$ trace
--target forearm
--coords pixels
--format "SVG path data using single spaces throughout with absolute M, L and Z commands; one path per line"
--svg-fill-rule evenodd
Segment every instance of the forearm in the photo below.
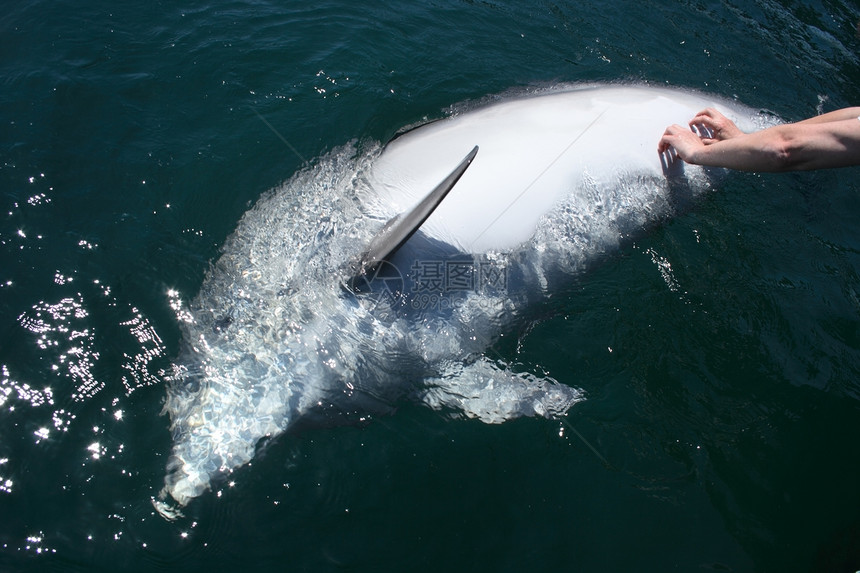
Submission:
M 823 123 L 853 119 L 860 117 L 860 107 L 850 107 L 837 110 L 816 116 L 797 122 L 799 124 L 810 124 Z
M 707 145 L 699 146 L 685 157 L 685 161 L 694 164 L 717 167 L 721 167 L 744 171 L 782 171 L 787 169 L 787 156 L 785 134 L 776 128 L 771 128 L 763 131 L 746 134 Z
M 848 118 L 834 119 L 830 121 L 781 125 L 708 145 L 698 146 L 689 153 L 686 160 L 691 163 L 749 171 L 778 171 L 801 170 L 848 166 L 860 164 L 860 123 L 855 115 Z

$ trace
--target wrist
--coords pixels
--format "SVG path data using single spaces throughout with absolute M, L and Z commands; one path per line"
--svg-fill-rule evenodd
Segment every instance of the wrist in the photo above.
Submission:
M 702 156 L 705 151 L 705 145 L 701 145 L 695 147 L 689 151 L 684 159 L 686 163 L 694 165 L 701 165 L 703 160 Z

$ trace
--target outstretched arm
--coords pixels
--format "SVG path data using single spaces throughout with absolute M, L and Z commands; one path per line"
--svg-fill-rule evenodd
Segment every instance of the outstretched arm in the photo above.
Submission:
M 658 144 L 658 152 L 663 153 L 673 148 L 679 157 L 688 163 L 750 171 L 778 171 L 803 170 L 860 165 L 860 108 L 855 107 L 837 111 L 797 123 L 777 126 L 749 134 L 742 133 L 726 118 L 714 110 L 704 110 L 691 121 L 691 125 L 704 126 L 712 132 L 713 137 L 701 137 L 687 128 L 677 125 L 669 126 Z
M 849 107 L 816 116 L 803 120 L 797 123 L 804 124 L 822 123 L 860 118 L 860 107 Z

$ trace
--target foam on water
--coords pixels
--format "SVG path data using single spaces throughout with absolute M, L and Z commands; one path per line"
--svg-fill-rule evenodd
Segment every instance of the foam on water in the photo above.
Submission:
M 578 390 L 530 376 L 510 373 L 483 359 L 464 364 L 464 358 L 484 349 L 511 309 L 501 298 L 468 292 L 451 314 L 414 313 L 408 305 L 385 306 L 371 296 L 357 297 L 343 288 L 345 264 L 357 256 L 381 222 L 379 217 L 369 217 L 360 199 L 368 193 L 361 174 L 378 154 L 378 146 L 359 151 L 349 146 L 333 151 L 260 200 L 242 219 L 189 310 L 183 311 L 186 348 L 170 384 L 164 410 L 170 415 L 174 445 L 164 492 L 182 505 L 207 490 L 211 479 L 251 461 L 260 440 L 281 433 L 304 414 L 319 410 L 347 418 L 385 409 L 404 396 L 412 396 L 436 408 L 451 407 L 491 423 L 522 415 L 559 416 L 581 397 Z

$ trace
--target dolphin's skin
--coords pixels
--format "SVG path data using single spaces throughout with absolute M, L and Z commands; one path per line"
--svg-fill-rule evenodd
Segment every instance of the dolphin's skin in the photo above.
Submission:
M 686 122 L 704 107 L 714 106 L 738 121 L 741 129 L 752 130 L 764 121 L 744 106 L 693 93 L 662 88 L 622 86 L 601 86 L 551 92 L 538 96 L 514 98 L 428 125 L 409 132 L 391 142 L 374 166 L 372 186 L 394 210 L 403 210 L 440 182 L 474 145 L 480 146 L 480 154 L 442 205 L 422 227 L 422 232 L 471 254 L 515 249 L 533 237 L 539 220 L 565 200 L 588 195 L 592 189 L 649 178 L 665 192 L 664 168 L 655 143 L 669 124 Z M 696 179 L 694 193 L 706 187 L 701 168 L 686 166 L 687 179 Z M 671 175 L 684 175 L 679 161 Z
M 166 409 L 175 441 L 163 489 L 155 505 L 165 513 L 207 491 L 212 479 L 251 461 L 261 440 L 281 433 L 299 420 L 328 416 L 350 421 L 386 410 L 403 398 L 493 423 L 519 416 L 559 417 L 584 396 L 578 389 L 551 379 L 513 371 L 486 352 L 495 339 L 525 319 L 529 309 L 633 235 L 675 213 L 679 205 L 709 189 L 713 173 L 690 167 L 667 179 L 655 146 L 667 124 L 684 122 L 705 106 L 716 106 L 744 127 L 760 126 L 765 120 L 744 106 L 678 90 L 626 86 L 562 87 L 465 111 L 408 132 L 382 148 L 368 144 L 334 150 L 266 196 L 242 218 L 190 307 L 180 311 L 186 346 L 167 387 Z M 346 284 L 348 271 L 387 219 L 414 206 L 455 168 L 476 144 L 481 151 L 448 196 L 412 238 L 372 276 L 359 277 L 362 285 Z

